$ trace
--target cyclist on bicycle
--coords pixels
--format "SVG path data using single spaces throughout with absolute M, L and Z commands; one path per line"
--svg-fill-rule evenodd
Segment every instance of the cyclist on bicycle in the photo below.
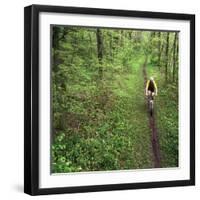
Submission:
M 151 78 L 147 81 L 146 86 L 145 93 L 146 91 L 146 96 L 151 95 L 152 95 L 152 98 L 155 94 L 157 97 L 157 86 L 155 82 L 153 77 L 149 77 Z

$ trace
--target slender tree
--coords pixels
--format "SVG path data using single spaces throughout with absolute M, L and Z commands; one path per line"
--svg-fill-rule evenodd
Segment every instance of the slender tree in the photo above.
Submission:
M 172 70 L 173 76 L 173 83 L 175 81 L 175 77 L 176 63 L 176 49 L 177 35 L 177 31 L 174 35 L 173 48 L 173 66 Z
M 113 35 L 111 31 L 108 32 L 109 38 L 109 49 L 110 59 L 112 62 L 113 58 Z
M 160 71 L 161 63 L 161 49 L 162 51 L 161 46 L 161 32 L 158 32 L 158 63 L 159 69 Z
M 168 56 L 169 52 L 169 32 L 167 32 L 166 38 L 166 42 L 165 57 L 165 81 L 167 81 L 168 77 L 168 58 L 169 54 Z
M 120 32 L 120 45 L 123 49 L 124 41 L 125 33 L 122 29 Z
M 103 43 L 102 32 L 98 27 L 96 32 L 97 44 L 97 54 L 99 62 L 99 75 L 100 79 L 102 79 L 103 73 L 102 63 L 103 55 Z
M 176 46 L 176 57 L 175 55 L 176 59 L 176 66 L 178 66 L 179 58 L 179 48 L 178 37 L 178 33 L 177 33 Z M 178 79 L 178 76 L 177 77 Z

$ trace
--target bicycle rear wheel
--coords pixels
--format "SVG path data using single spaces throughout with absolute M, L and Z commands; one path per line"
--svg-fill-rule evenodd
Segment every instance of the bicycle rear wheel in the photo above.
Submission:
M 151 116 L 153 116 L 153 103 L 152 99 L 149 103 L 149 111 Z

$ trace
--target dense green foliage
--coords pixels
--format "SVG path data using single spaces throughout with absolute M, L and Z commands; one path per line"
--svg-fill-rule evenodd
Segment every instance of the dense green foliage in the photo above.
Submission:
M 147 55 L 148 61 L 147 69 L 149 75 L 154 75 L 155 79 L 158 83 L 158 96 L 156 102 L 156 116 L 159 132 L 160 145 L 162 156 L 162 167 L 170 167 L 178 165 L 178 88 L 177 82 L 178 64 L 178 34 L 174 33 L 110 29 L 55 26 L 52 29 L 52 67 L 53 125 L 52 148 L 52 172 L 56 173 L 63 172 L 129 169 L 153 168 L 151 140 L 151 131 L 149 127 L 148 115 L 144 93 L 144 78 L 142 72 L 142 66 Z
M 157 83 L 160 89 L 159 94 L 156 99 L 155 102 L 156 120 L 159 133 L 159 139 L 162 159 L 161 160 L 161 166 L 164 167 L 174 167 L 178 166 L 178 88 L 176 83 L 174 83 L 166 84 L 164 76 L 165 75 L 161 73 L 157 73 L 155 68 L 154 68 L 149 65 L 149 74 L 154 74 L 157 78 Z

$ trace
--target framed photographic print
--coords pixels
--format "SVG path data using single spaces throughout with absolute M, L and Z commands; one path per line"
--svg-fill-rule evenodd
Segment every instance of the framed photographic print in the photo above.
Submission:
M 32 195 L 116 190 L 177 186 L 195 185 L 195 16 L 190 14 L 183 14 L 101 9 L 91 8 L 33 5 L 25 8 L 25 26 L 24 30 L 25 40 L 25 94 L 24 133 L 24 192 Z

